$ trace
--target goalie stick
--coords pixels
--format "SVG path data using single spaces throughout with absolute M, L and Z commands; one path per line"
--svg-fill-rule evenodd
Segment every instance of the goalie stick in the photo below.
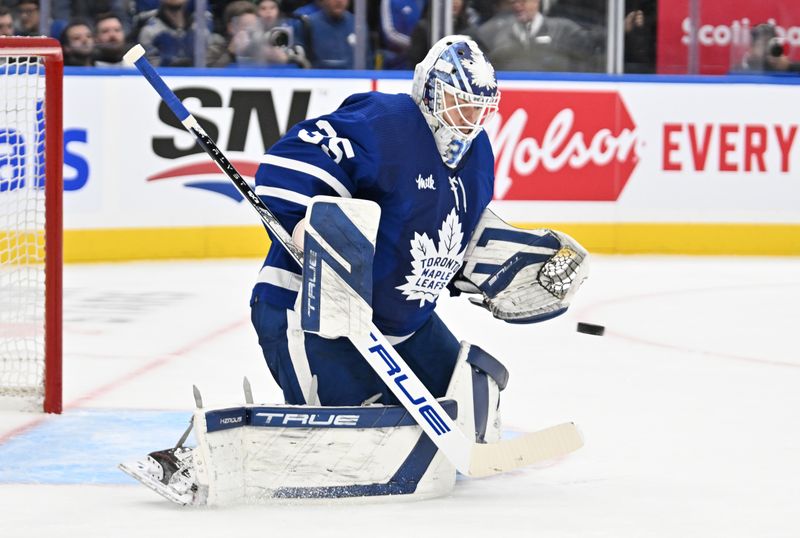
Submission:
M 493 475 L 546 460 L 561 457 L 581 447 L 584 442 L 575 425 L 570 422 L 534 432 L 524 433 L 513 439 L 483 444 L 467 438 L 375 325 L 371 322 L 368 333 L 349 338 L 354 346 L 436 445 L 462 474 L 473 477 Z M 228 177 L 243 196 L 258 213 L 263 223 L 299 265 L 303 267 L 303 251 L 294 244 L 290 234 L 282 226 L 275 216 L 238 172 L 146 59 L 144 47 L 137 44 L 125 54 L 124 60 L 138 69 L 188 131 L 195 136 L 197 142 Z

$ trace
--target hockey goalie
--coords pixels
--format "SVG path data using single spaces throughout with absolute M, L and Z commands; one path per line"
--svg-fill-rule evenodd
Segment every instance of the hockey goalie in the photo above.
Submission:
M 244 405 L 222 409 L 197 409 L 192 418 L 197 447 L 182 446 L 153 452 L 139 461 L 121 465 L 123 470 L 172 501 L 193 506 L 267 502 L 273 499 L 371 497 L 421 498 L 448 494 L 455 484 L 457 464 L 406 410 L 410 404 L 421 402 L 404 383 L 415 375 L 448 417 L 438 417 L 434 431 L 452 422 L 474 446 L 491 446 L 501 440 L 500 394 L 510 380 L 505 366 L 488 351 L 456 338 L 434 311 L 441 292 L 470 294 L 470 300 L 504 323 L 541 322 L 563 313 L 588 273 L 588 253 L 570 236 L 550 229 L 526 230 L 508 225 L 488 208 L 494 186 L 494 156 L 483 127 L 497 111 L 500 96 L 493 68 L 475 42 L 464 36 L 448 36 L 436 43 L 415 71 L 411 95 L 373 92 L 353 95 L 332 113 L 300 122 L 266 152 L 256 175 L 256 192 L 303 251 L 303 268 L 274 238 L 250 299 L 252 321 L 270 373 L 283 391 L 284 405 L 254 405 L 249 395 Z M 392 379 L 398 385 L 390 389 L 353 343 L 368 337 L 373 323 L 412 371 Z M 523 461 L 561 455 L 581 446 L 573 432 Z M 510 468 L 492 462 L 489 450 L 484 475 Z M 395 364 L 382 355 L 390 374 Z

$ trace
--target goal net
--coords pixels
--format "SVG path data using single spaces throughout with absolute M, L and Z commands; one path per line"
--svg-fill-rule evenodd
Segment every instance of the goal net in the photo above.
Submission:
M 57 413 L 61 411 L 61 322 L 62 124 L 62 79 L 63 65 L 60 46 L 56 40 L 47 38 L 16 38 L 0 37 L 0 404 L 42 409 Z

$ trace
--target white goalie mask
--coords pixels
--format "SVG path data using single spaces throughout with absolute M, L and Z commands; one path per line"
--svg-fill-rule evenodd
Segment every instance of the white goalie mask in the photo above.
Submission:
M 476 43 L 467 36 L 455 35 L 440 39 L 430 50 L 424 60 L 416 65 L 411 96 L 418 105 L 431 129 L 443 162 L 451 168 L 455 168 L 485 124 L 496 113 L 500 97 L 494 69 Z

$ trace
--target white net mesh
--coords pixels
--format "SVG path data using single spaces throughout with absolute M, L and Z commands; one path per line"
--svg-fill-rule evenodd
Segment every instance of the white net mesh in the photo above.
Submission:
M 44 112 L 45 72 L 41 57 L 3 58 L 0 49 L 0 396 L 20 396 L 40 399 L 44 394 L 45 339 L 45 236 L 44 145 L 45 122 Z

